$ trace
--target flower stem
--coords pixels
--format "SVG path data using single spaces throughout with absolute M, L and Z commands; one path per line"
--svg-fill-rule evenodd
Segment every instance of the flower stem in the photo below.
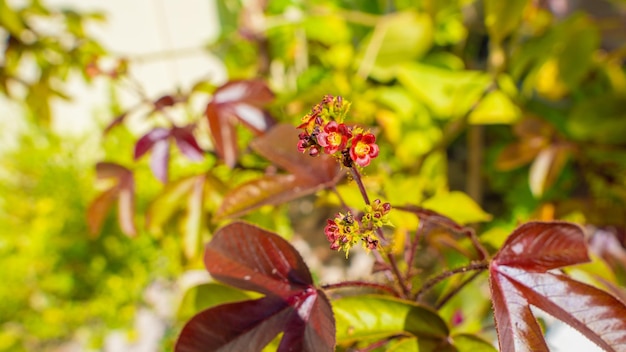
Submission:
M 367 206 L 371 204 L 365 188 L 360 174 L 358 170 L 358 169 L 354 166 L 349 169 L 354 180 L 357 184 L 360 192 Z
M 321 289 L 327 290 L 343 288 L 352 287 L 367 288 L 371 288 L 376 290 L 385 291 L 390 293 L 396 297 L 401 295 L 391 287 L 386 285 L 368 282 L 360 281 L 345 281 L 339 283 L 331 284 L 327 284 L 321 285 Z
M 438 310 L 444 306 L 447 302 L 459 292 L 468 284 L 473 281 L 476 277 L 482 273 L 482 271 L 476 271 L 468 278 L 451 291 L 444 296 L 443 298 L 438 301 L 436 305 L 436 309 Z

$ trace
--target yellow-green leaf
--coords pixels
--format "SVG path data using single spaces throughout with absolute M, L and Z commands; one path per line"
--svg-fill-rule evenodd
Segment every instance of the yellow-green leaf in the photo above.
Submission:
M 447 193 L 439 194 L 425 201 L 422 205 L 423 207 L 437 212 L 447 216 L 459 224 L 464 224 L 488 221 L 492 219 L 492 216 L 484 211 L 478 204 L 465 193 L 457 191 Z

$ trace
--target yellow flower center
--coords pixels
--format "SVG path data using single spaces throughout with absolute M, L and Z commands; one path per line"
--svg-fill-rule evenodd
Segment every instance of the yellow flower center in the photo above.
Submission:
M 370 150 L 370 145 L 362 142 L 358 142 L 355 148 L 355 151 L 357 155 L 361 156 L 369 154 Z
M 329 134 L 328 139 L 329 144 L 336 146 L 340 145 L 342 140 L 342 136 L 339 133 L 333 132 Z

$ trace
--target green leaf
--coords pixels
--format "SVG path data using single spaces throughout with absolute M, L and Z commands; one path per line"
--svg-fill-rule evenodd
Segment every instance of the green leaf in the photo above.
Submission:
M 196 181 L 199 176 L 196 175 L 188 177 L 169 183 L 157 197 L 153 201 L 150 205 L 146 213 L 146 224 L 149 231 L 154 234 L 161 235 L 164 227 L 174 214 L 184 206 L 184 202 L 194 187 Z
M 222 304 L 246 300 L 258 297 L 259 296 L 232 287 L 217 283 L 207 283 L 192 287 L 185 291 L 183 298 L 178 309 L 177 315 L 180 320 L 185 321 L 189 319 L 194 315 L 202 310 Z
M 479 98 L 490 83 L 490 78 L 486 73 L 466 70 L 462 71 L 453 71 L 415 63 L 408 63 L 400 66 L 397 70 L 397 79 L 438 117 L 448 119 L 464 115 Z
M 360 70 L 370 73 L 368 65 L 373 64 L 371 74 L 381 80 L 387 80 L 391 78 L 398 63 L 413 61 L 420 58 L 429 51 L 433 43 L 433 24 L 431 18 L 426 14 L 408 11 L 387 16 L 377 25 L 372 34 L 363 41 L 359 57 L 362 58 Z
M 18 13 L 13 10 L 7 3 L 6 0 L 0 0 L 0 26 L 7 30 L 12 35 L 19 38 L 22 32 L 25 28 L 24 24 Z
M 456 222 L 460 224 L 465 224 L 479 222 L 490 221 L 493 217 L 484 211 L 478 204 L 465 193 L 457 191 L 447 193 L 439 194 L 425 201 L 422 205 L 425 208 L 436 211 L 449 217 Z
M 475 335 L 467 334 L 452 335 L 453 344 L 456 348 L 458 352 L 497 352 L 497 349 L 490 343 L 479 337 Z
M 455 348 L 447 341 L 433 340 L 435 339 L 420 338 L 410 337 L 408 338 L 404 338 L 391 342 L 386 350 L 388 352 L 457 352 Z
M 412 302 L 384 296 L 374 295 L 364 295 L 356 297 L 345 297 L 332 302 L 335 315 L 337 330 L 337 344 L 346 344 L 367 339 L 380 339 L 399 334 L 409 334 L 419 337 L 438 339 L 445 339 L 448 335 L 448 327 L 438 314 L 429 308 Z
M 485 0 L 484 4 L 485 12 L 485 23 L 488 32 L 491 39 L 497 42 L 501 42 L 505 38 L 519 26 L 527 0 L 511 0 L 507 1 L 495 0 Z
M 469 124 L 510 124 L 516 122 L 521 116 L 521 112 L 518 106 L 515 105 L 508 96 L 501 91 L 497 90 L 488 94 L 479 104 L 474 111 L 469 115 Z
M 201 252 L 202 246 L 202 233 L 205 227 L 203 214 L 205 179 L 204 175 L 194 177 L 194 182 L 187 201 L 187 211 L 182 220 L 183 248 L 185 256 L 190 259 L 195 258 Z

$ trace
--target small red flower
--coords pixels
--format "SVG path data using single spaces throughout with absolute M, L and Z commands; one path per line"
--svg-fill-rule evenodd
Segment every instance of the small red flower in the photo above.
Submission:
M 333 220 L 327 219 L 327 224 L 324 230 L 326 236 L 329 242 L 333 243 L 339 238 L 340 234 L 340 229 L 336 222 Z
M 377 144 L 375 144 L 376 138 L 372 133 L 368 133 L 364 134 L 360 133 L 354 137 L 350 150 L 350 156 L 353 161 L 360 166 L 364 167 L 369 165 L 372 159 L 378 156 L 379 152 L 379 148 Z
M 325 153 L 331 155 L 337 152 L 342 150 L 346 147 L 348 140 L 352 135 L 352 134 L 348 127 L 344 123 L 339 124 L 335 121 L 332 121 L 324 126 L 323 130 L 317 136 L 317 140 L 319 145 L 323 147 Z

